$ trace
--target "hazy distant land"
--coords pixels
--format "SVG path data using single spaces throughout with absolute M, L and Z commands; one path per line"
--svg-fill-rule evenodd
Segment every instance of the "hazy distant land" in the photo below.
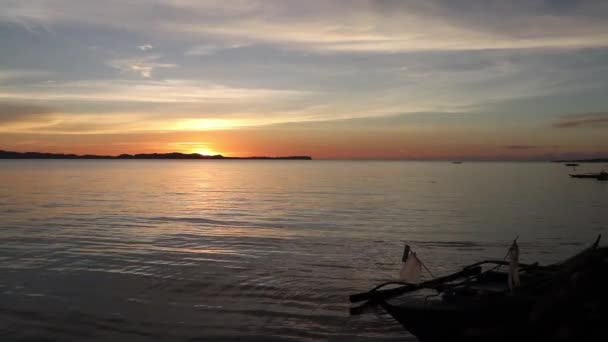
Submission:
M 171 153 L 129 154 L 123 154 L 116 156 L 94 155 L 83 155 L 56 153 L 28 152 L 22 152 L 6 151 L 0 150 L 0 159 L 165 159 L 210 160 L 312 160 L 311 156 L 280 156 L 276 157 L 262 156 L 240 157 L 227 157 L 220 155 L 202 155 L 197 153 L 187 154 L 175 152 Z

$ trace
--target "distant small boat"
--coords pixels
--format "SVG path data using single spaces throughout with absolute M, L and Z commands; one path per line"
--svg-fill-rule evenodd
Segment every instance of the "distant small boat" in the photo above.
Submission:
M 570 174 L 569 176 L 573 178 L 592 178 L 594 179 L 599 178 L 600 173 L 586 173 L 582 174 Z
M 456 164 L 461 164 L 464 162 L 460 161 L 454 161 L 451 163 Z
M 579 166 L 579 164 L 575 163 L 569 163 L 565 164 L 565 166 L 569 166 L 574 167 Z
M 604 181 L 608 180 L 608 172 L 604 171 L 602 171 L 598 173 L 594 173 L 574 174 L 570 174 L 570 177 L 575 178 L 581 178 L 594 179 Z

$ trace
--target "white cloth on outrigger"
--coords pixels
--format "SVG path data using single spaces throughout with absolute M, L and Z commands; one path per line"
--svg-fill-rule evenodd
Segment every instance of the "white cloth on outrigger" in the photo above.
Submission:
M 512 290 L 520 285 L 519 270 L 519 265 L 518 267 L 519 259 L 519 249 L 515 239 L 512 245 L 509 249 L 508 255 L 509 257 L 509 265 L 508 284 L 510 289 Z
M 422 269 L 422 263 L 418 258 L 415 253 L 412 252 L 403 263 L 400 272 L 400 280 L 415 283 L 419 282 L 421 277 Z

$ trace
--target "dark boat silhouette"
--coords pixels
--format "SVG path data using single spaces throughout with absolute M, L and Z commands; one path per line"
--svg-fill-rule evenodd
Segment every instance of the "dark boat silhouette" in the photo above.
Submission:
M 565 166 L 575 167 L 580 165 L 577 163 L 566 163 Z
M 595 179 L 604 181 L 608 180 L 608 172 L 604 171 L 602 171 L 598 173 L 594 173 L 574 174 L 570 174 L 570 177 L 575 178 L 582 178 Z
M 604 336 L 608 317 L 608 247 L 598 248 L 599 236 L 594 244 L 568 260 L 552 265 L 520 264 L 519 271 L 521 286 L 510 290 L 507 284 L 508 273 L 499 271 L 500 266 L 509 264 L 505 261 L 484 261 L 467 266 L 453 274 L 418 284 L 408 284 L 386 289 L 391 283 L 382 284 L 370 291 L 350 296 L 351 302 L 368 301 L 363 306 L 351 309 L 351 314 L 357 314 L 364 306 L 379 305 L 422 342 L 437 341 L 591 341 L 593 336 Z M 488 270 L 482 272 L 482 266 L 495 265 Z

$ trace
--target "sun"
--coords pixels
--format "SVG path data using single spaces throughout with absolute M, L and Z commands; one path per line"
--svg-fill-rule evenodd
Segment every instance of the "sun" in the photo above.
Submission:
M 174 142 L 170 144 L 172 150 L 180 151 L 183 153 L 196 153 L 202 155 L 209 156 L 222 155 L 222 153 L 213 148 L 210 144 L 206 142 L 187 141 L 185 142 Z
M 197 153 L 201 155 L 213 156 L 217 155 L 221 155 L 221 153 L 209 148 L 200 148 L 193 150 L 192 154 L 193 153 Z

